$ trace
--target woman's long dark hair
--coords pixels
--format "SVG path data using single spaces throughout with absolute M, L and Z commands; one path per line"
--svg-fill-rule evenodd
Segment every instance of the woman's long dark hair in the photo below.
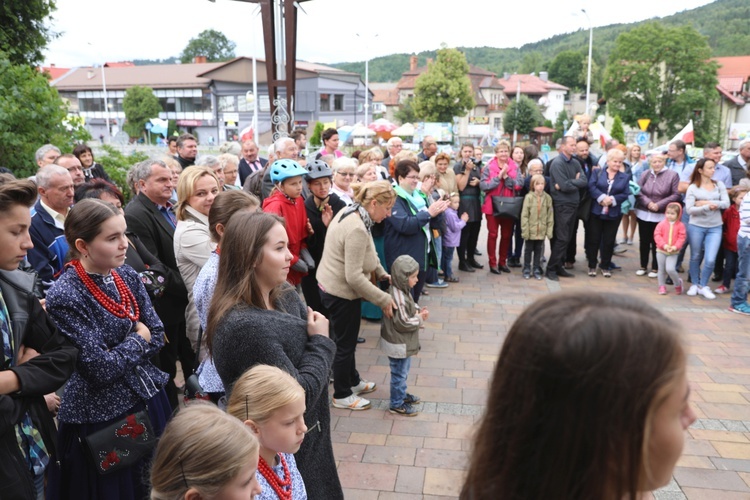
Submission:
M 675 324 L 654 308 L 631 296 L 588 292 L 551 294 L 529 306 L 514 323 L 503 345 L 490 388 L 486 412 L 475 436 L 472 460 L 461 498 L 474 500 L 561 499 L 634 500 L 649 468 L 645 452 L 651 417 L 684 371 L 685 356 Z
M 216 287 L 210 304 L 206 332 L 206 343 L 208 350 L 212 352 L 212 342 L 219 322 L 236 304 L 243 304 L 261 309 L 267 309 L 266 303 L 257 283 L 256 265 L 262 265 L 263 248 L 268 239 L 268 234 L 272 227 L 277 224 L 284 226 L 284 220 L 274 214 L 240 211 L 231 216 L 221 240 L 221 254 Z M 270 302 L 275 303 L 282 292 L 283 284 L 271 291 Z

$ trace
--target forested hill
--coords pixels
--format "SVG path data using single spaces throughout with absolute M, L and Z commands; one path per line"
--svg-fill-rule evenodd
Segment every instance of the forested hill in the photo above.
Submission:
M 661 23 L 672 26 L 692 25 L 702 34 L 707 36 L 714 56 L 750 55 L 750 0 L 717 0 L 707 5 L 658 19 Z M 466 56 L 469 63 L 501 75 L 505 72 L 527 73 L 535 71 L 545 70 L 557 53 L 567 50 L 588 51 L 588 30 L 581 30 L 577 32 L 559 35 L 534 43 L 526 44 L 520 48 L 458 47 Z M 395 54 L 372 59 L 369 63 L 369 77 L 371 82 L 397 81 L 403 72 L 408 70 L 410 54 Z M 618 24 L 594 28 L 594 62 L 603 68 L 619 34 L 653 20 L 628 24 Z M 363 61 L 332 64 L 331 66 L 359 73 L 364 77 L 365 65 Z M 436 57 L 436 50 L 417 53 L 419 66 L 425 65 L 427 59 Z

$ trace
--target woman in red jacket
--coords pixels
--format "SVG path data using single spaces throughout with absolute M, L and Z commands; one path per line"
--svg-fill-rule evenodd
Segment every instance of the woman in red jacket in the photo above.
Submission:
M 262 207 L 264 212 L 277 214 L 285 220 L 285 227 L 289 242 L 288 247 L 292 255 L 291 268 L 288 275 L 287 281 L 299 289 L 302 277 L 316 266 L 307 248 L 306 241 L 307 236 L 312 233 L 312 228 L 308 220 L 304 201 L 301 197 L 303 186 L 303 178 L 308 172 L 295 161 L 287 159 L 282 159 L 274 162 L 271 166 L 271 179 L 274 184 L 274 188 L 270 196 L 264 200 Z

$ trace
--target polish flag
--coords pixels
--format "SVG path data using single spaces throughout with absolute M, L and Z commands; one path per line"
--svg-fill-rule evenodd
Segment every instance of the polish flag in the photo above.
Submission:
M 694 133 L 693 122 L 691 119 L 688 124 L 679 132 L 675 136 L 670 142 L 670 143 L 677 140 L 681 140 L 686 143 L 694 143 Z
M 254 132 L 252 128 L 252 126 L 248 126 L 240 132 L 240 139 L 241 143 L 243 141 L 250 140 L 254 139 Z
M 600 147 L 603 149 L 605 146 L 606 141 L 613 139 L 611 136 L 601 123 L 597 122 L 591 123 L 590 129 L 595 139 L 599 140 Z

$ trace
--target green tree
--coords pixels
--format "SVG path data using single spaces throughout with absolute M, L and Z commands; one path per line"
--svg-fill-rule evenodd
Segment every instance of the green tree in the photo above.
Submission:
M 202 31 L 197 37 L 191 39 L 181 54 L 180 59 L 182 63 L 191 63 L 196 56 L 205 56 L 208 62 L 218 62 L 230 60 L 235 57 L 235 52 L 236 44 L 228 39 L 223 33 L 212 29 Z
M 56 38 L 60 34 L 52 32 L 45 23 L 56 8 L 55 0 L 11 0 L 4 1 L 0 7 L 0 51 L 4 52 L 11 63 L 35 65 L 43 60 L 43 50 L 51 39 Z
M 310 145 L 315 146 L 322 146 L 322 134 L 325 128 L 323 123 L 318 121 L 315 125 L 313 131 L 312 135 L 310 136 L 309 141 Z
M 401 124 L 410 123 L 414 123 L 418 121 L 418 118 L 414 110 L 413 105 L 413 99 L 414 98 L 410 97 L 405 100 L 395 112 L 394 115 L 395 120 Z
M 504 117 L 504 129 L 506 133 L 511 133 L 514 129 L 520 134 L 529 134 L 534 128 L 539 126 L 543 123 L 544 119 L 536 103 L 532 99 L 522 94 L 517 102 L 515 99 L 511 101 L 506 110 Z
M 585 86 L 585 75 L 582 85 L 581 78 L 581 65 L 586 66 L 586 59 L 581 52 L 570 50 L 559 52 L 550 64 L 548 70 L 550 80 L 575 90 L 579 90 Z
M 34 153 L 39 146 L 46 143 L 52 143 L 66 151 L 72 150 L 72 138 L 86 139 L 87 133 L 81 133 L 79 124 L 72 121 L 67 123 L 67 109 L 56 89 L 50 86 L 46 77 L 31 66 L 13 64 L 4 53 L 0 52 L 0 165 L 10 168 L 18 178 L 33 175 L 37 168 L 34 159 Z
M 625 138 L 625 134 L 622 121 L 619 115 L 615 115 L 612 127 L 611 128 L 610 134 L 613 139 L 617 139 L 621 144 L 625 144 L 626 142 Z
M 620 115 L 625 123 L 634 126 L 639 118 L 651 118 L 650 131 L 658 131 L 663 135 L 669 136 L 677 132 L 697 112 L 703 112 L 711 106 L 716 97 L 717 64 L 709 59 L 712 53 L 706 39 L 691 26 L 685 26 L 672 28 L 653 22 L 619 36 L 606 68 L 603 89 L 611 113 Z
M 142 136 L 144 131 L 146 122 L 153 118 L 157 118 L 162 109 L 158 99 L 154 94 L 150 87 L 134 86 L 126 90 L 123 102 L 123 108 L 126 118 L 126 122 L 123 128 L 128 133 L 130 137 L 138 137 Z
M 472 93 L 471 84 L 468 76 L 469 66 L 463 53 L 454 48 L 441 48 L 437 53 L 437 60 L 429 66 L 426 72 L 418 77 L 415 84 L 415 94 L 413 105 L 416 115 L 426 121 L 437 122 L 452 122 L 455 116 L 462 116 L 475 105 Z
M 554 127 L 556 130 L 552 137 L 552 141 L 555 142 L 559 139 L 563 137 L 566 131 L 566 124 L 569 120 L 566 110 L 562 110 L 558 115 Z
M 533 52 L 526 53 L 523 57 L 520 68 L 520 73 L 523 74 L 537 73 L 542 70 L 543 63 L 543 59 L 541 54 L 536 51 L 531 51 Z

